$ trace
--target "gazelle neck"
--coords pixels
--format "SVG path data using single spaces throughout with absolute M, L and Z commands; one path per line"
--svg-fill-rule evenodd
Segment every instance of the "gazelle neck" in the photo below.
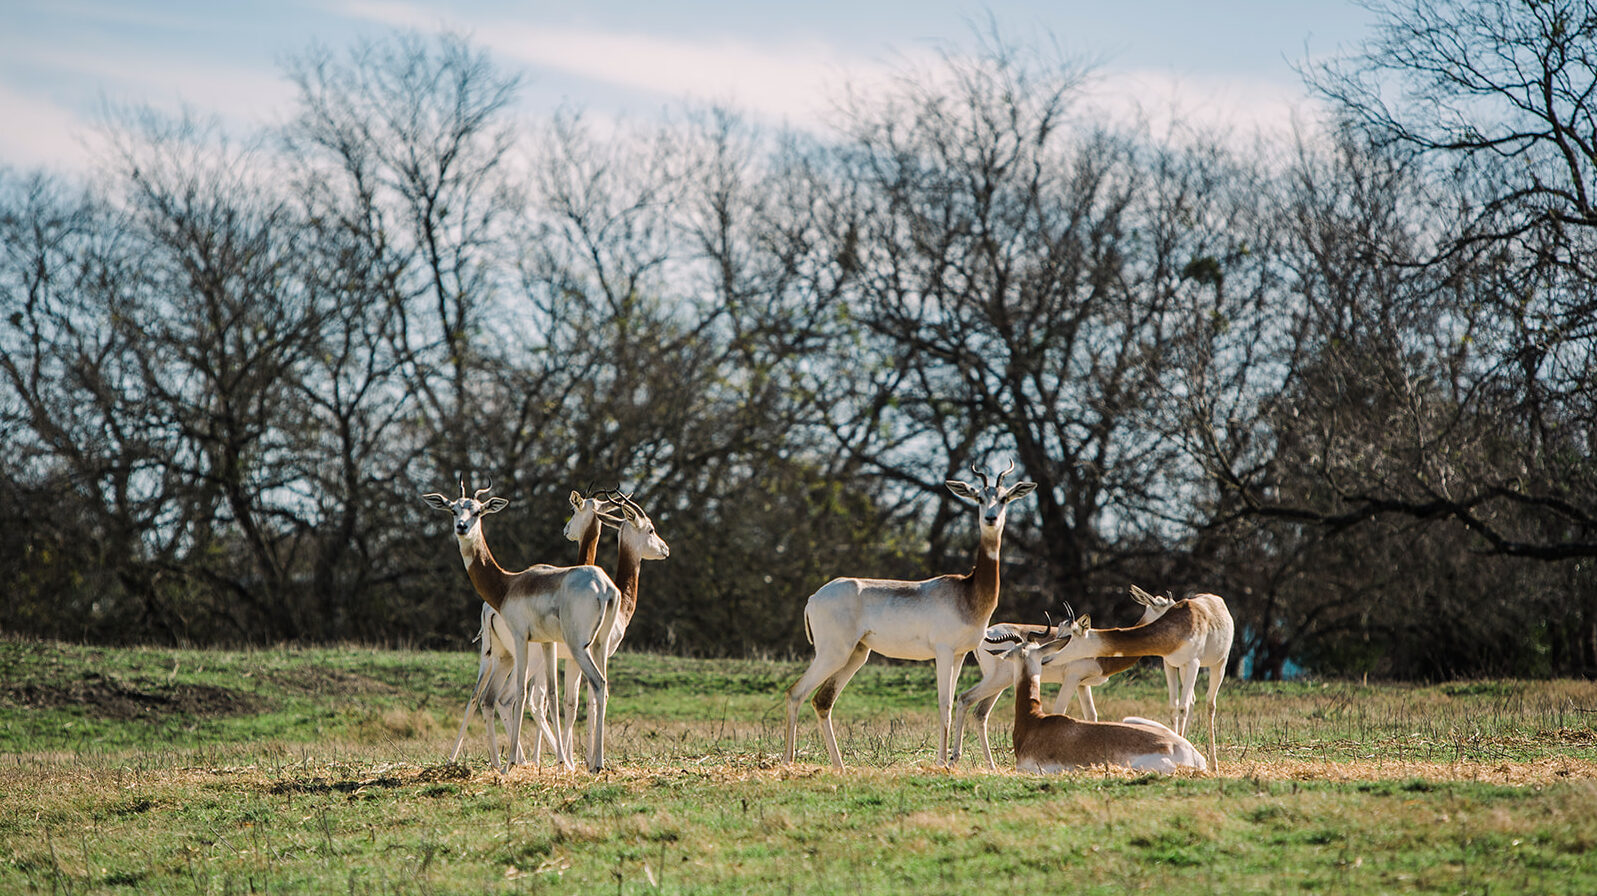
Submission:
M 592 523 L 584 530 L 579 541 L 579 549 L 582 565 L 596 565 L 598 545 L 602 529 L 602 525 L 596 516 Z
M 1087 652 L 1078 652 L 1073 656 L 1163 656 L 1179 648 L 1192 633 L 1197 623 L 1190 602 L 1182 601 L 1172 607 L 1157 619 L 1141 625 L 1123 628 L 1090 629 L 1082 640 Z
M 629 621 L 635 611 L 642 561 L 641 552 L 630 546 L 624 531 L 619 538 L 619 556 L 615 582 L 621 593 L 621 599 L 618 610 L 620 617 Z
M 987 529 L 983 528 L 970 581 L 971 593 L 971 612 L 979 618 L 988 618 L 996 607 L 1000 589 L 1000 557 L 1002 529 Z
M 1024 670 L 1016 683 L 1015 726 L 1018 730 L 1026 724 L 1042 715 L 1040 695 L 1040 672 L 1032 673 L 1028 670 Z
M 485 541 L 480 521 L 465 535 L 457 536 L 463 561 L 469 577 L 483 601 L 489 604 L 496 611 L 500 611 L 509 586 L 509 575 L 495 560 Z

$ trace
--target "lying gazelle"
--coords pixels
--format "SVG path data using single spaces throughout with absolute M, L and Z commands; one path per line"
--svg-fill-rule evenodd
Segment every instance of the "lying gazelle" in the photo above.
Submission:
M 453 763 L 460 753 L 473 710 L 480 707 L 488 732 L 490 751 L 494 764 L 499 765 L 495 716 L 508 732 L 510 711 L 517 692 L 512 686 L 513 658 L 509 645 L 510 635 L 506 623 L 494 608 L 485 602 L 482 607 L 479 637 L 480 651 L 477 683 L 466 707 L 461 727 L 449 759 Z M 574 489 L 568 496 L 574 512 L 563 531 L 567 538 L 578 542 L 582 565 L 595 565 L 602 520 L 610 520 L 608 500 L 595 497 L 585 498 Z M 520 686 L 535 714 L 547 714 L 547 686 L 542 673 L 542 651 L 529 651 L 527 668 Z M 539 764 L 544 741 L 540 735 L 533 749 L 532 764 Z M 571 738 L 569 726 L 564 733 L 569 752 Z M 567 690 L 575 686 L 574 673 Z
M 1039 692 L 1043 664 L 1051 659 L 1055 662 L 1069 641 L 1062 638 L 1042 645 L 1028 639 L 1003 650 L 999 657 L 1013 668 L 1017 679 L 1013 743 L 1018 771 L 1048 773 L 1096 765 L 1115 765 L 1140 770 L 1168 773 L 1183 767 L 1206 771 L 1205 758 L 1183 737 L 1158 722 L 1130 716 L 1120 723 L 1075 720 L 1064 714 L 1043 714 Z
M 1091 629 L 1088 615 L 1067 619 L 1060 632 L 1069 640 L 1054 662 L 1069 662 L 1087 658 L 1160 656 L 1165 662 L 1173 730 L 1185 736 L 1194 701 L 1196 680 L 1200 667 L 1209 669 L 1208 703 L 1210 756 L 1218 770 L 1215 730 L 1217 694 L 1223 680 L 1234 633 L 1234 621 L 1222 598 L 1213 594 L 1200 594 L 1171 604 L 1157 620 L 1127 628 Z M 1148 600 L 1158 600 L 1137 589 Z
M 565 644 L 586 678 L 592 709 L 588 768 L 596 772 L 603 768 L 604 721 L 608 690 L 604 674 L 590 651 L 601 632 L 609 629 L 619 608 L 620 592 L 609 576 L 596 566 L 557 567 L 540 564 L 516 573 L 506 572 L 494 559 L 482 534 L 482 516 L 502 510 L 509 502 L 503 497 L 491 497 L 486 503 L 478 500 L 489 488 L 478 489 L 472 497 L 467 497 L 462 482 L 461 497 L 453 502 L 436 492 L 422 496 L 429 505 L 451 512 L 461 554 L 468 575 L 483 601 L 490 605 L 505 621 L 513 660 L 511 682 L 525 684 L 529 643 L 537 643 L 543 655 L 550 720 L 536 713 L 541 736 L 555 744 L 560 762 L 568 768 L 574 767 L 569 750 L 563 748 L 554 732 L 559 726 L 554 656 L 556 642 Z M 516 687 L 510 721 L 511 763 L 524 762 L 519 735 L 527 694 L 525 687 Z
M 991 711 L 1004 690 L 1015 684 L 1018 667 L 999 658 L 998 653 L 1025 640 L 1049 635 L 1054 631 L 1051 626 L 1016 623 L 997 623 L 987 629 L 982 648 L 974 653 L 983 673 L 982 680 L 957 696 L 950 763 L 956 763 L 961 755 L 966 714 L 973 706 L 982 751 L 989 768 L 996 769 L 988 738 L 988 722 Z M 1055 662 L 1042 665 L 1042 681 L 1061 683 L 1053 707 L 1053 713 L 1065 714 L 1073 695 L 1080 701 L 1083 719 L 1090 721 L 1098 719 L 1091 688 L 1104 684 L 1110 677 L 1135 666 L 1141 657 L 1096 657 L 1067 663 Z M 1145 609 L 1137 625 L 1145 624 L 1159 617 L 1174 601 L 1156 597 L 1154 604 L 1139 599 Z
M 977 506 L 980 541 L 973 572 L 918 581 L 836 578 L 809 597 L 804 614 L 806 632 L 815 647 L 815 659 L 787 694 L 785 763 L 794 760 L 800 704 L 812 693 L 821 734 L 834 767 L 844 767 L 831 722 L 831 709 L 838 695 L 874 650 L 895 659 L 935 660 L 940 722 L 939 762 L 947 763 L 952 693 L 966 653 L 979 647 L 998 599 L 1001 538 L 1009 503 L 1031 492 L 1037 484 L 1025 480 L 1006 488 L 1001 480 L 1015 468 L 1013 462 L 990 483 L 986 474 L 971 468 L 982 480 L 981 488 L 953 479 L 944 483 L 954 494 Z

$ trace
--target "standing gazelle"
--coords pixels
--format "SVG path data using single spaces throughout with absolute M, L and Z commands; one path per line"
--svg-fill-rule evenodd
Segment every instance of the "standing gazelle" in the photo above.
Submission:
M 794 759 L 800 704 L 813 692 L 820 731 L 834 767 L 844 767 L 831 722 L 831 709 L 838 695 L 874 650 L 893 659 L 935 660 L 940 722 L 939 762 L 947 763 L 951 708 L 954 686 L 966 654 L 980 645 L 999 596 L 1001 538 L 1008 504 L 1034 490 L 1037 484 L 1026 480 L 1005 488 L 1001 480 L 1015 468 L 1013 462 L 990 483 L 987 475 L 971 467 L 983 482 L 980 488 L 958 480 L 944 481 L 952 493 L 977 506 L 980 540 L 973 571 L 962 575 L 946 575 L 922 581 L 838 578 L 826 583 L 808 599 L 804 615 L 806 631 L 816 650 L 812 664 L 787 693 L 785 763 Z
M 502 510 L 509 502 L 504 497 L 493 497 L 484 503 L 478 498 L 490 488 L 478 489 L 473 497 L 467 497 L 462 482 L 461 497 L 453 502 L 437 492 L 422 496 L 429 505 L 451 512 L 463 562 L 472 582 L 481 597 L 505 621 L 513 660 L 512 682 L 519 683 L 510 720 L 511 764 L 523 761 L 519 733 L 527 695 L 525 687 L 529 643 L 537 642 L 543 655 L 549 709 L 556 730 L 559 725 L 555 675 L 555 644 L 564 643 L 581 668 L 588 685 L 592 711 L 588 766 L 591 771 L 602 770 L 607 683 L 603 672 L 590 651 L 601 632 L 608 630 L 620 605 L 620 592 L 609 576 L 596 566 L 557 567 L 540 564 L 512 574 L 497 564 L 482 534 L 482 516 Z M 553 730 L 540 721 L 540 733 L 556 746 L 562 765 L 573 767 L 569 749 L 563 748 Z
M 1156 621 L 1128 628 L 1091 629 L 1089 615 L 1067 620 L 1068 642 L 1053 662 L 1067 662 L 1086 658 L 1159 656 L 1165 661 L 1173 730 L 1185 736 L 1194 702 L 1196 681 L 1200 668 L 1209 668 L 1208 693 L 1210 756 L 1218 770 L 1215 729 L 1217 694 L 1223 678 L 1234 635 L 1234 621 L 1224 601 L 1218 595 L 1204 593 L 1173 603 Z
M 610 627 L 599 634 L 595 655 L 602 667 L 619 647 L 636 610 L 642 560 L 661 560 L 669 557 L 669 546 L 658 534 L 648 514 L 629 496 L 616 491 L 599 491 L 586 501 L 595 505 L 595 520 L 577 532 L 568 524 L 566 535 L 568 539 L 586 538 L 588 533 L 596 533 L 601 522 L 618 526 L 619 557 L 614 579 L 620 591 L 620 603 Z M 577 670 L 568 664 L 565 678 L 566 688 L 563 737 L 569 742 L 577 713 L 579 695 L 575 685 Z M 558 650 L 559 658 L 566 659 L 566 651 Z M 613 516 L 612 512 L 620 512 L 620 518 Z
M 1158 722 L 1129 716 L 1122 723 L 1079 721 L 1062 714 L 1043 714 L 1039 695 L 1042 664 L 1051 658 L 1057 663 L 1059 651 L 1067 645 L 1063 639 L 1042 645 L 1027 639 L 1001 653 L 1001 659 L 1015 667 L 1016 689 L 1013 743 L 1018 771 L 1048 773 L 1095 765 L 1117 765 L 1134 769 L 1170 773 L 1181 767 L 1206 770 L 1205 758 L 1186 739 Z
M 962 751 L 966 715 L 973 712 L 984 757 L 989 768 L 996 769 L 988 737 L 988 720 L 993 708 L 1005 689 L 1016 684 L 1020 666 L 1000 658 L 1001 652 L 1025 640 L 1052 635 L 1051 626 L 1017 623 L 997 623 L 987 629 L 982 648 L 974 652 L 983 674 L 982 680 L 957 696 L 950 763 L 957 763 Z M 1042 681 L 1061 683 L 1053 707 L 1053 713 L 1065 714 L 1073 696 L 1079 700 L 1083 720 L 1099 720 L 1091 688 L 1103 684 L 1111 677 L 1136 665 L 1141 657 L 1096 657 L 1069 662 L 1052 662 L 1041 666 Z M 1150 598 L 1151 602 L 1142 600 L 1133 585 L 1133 597 L 1145 606 L 1137 625 L 1143 625 L 1162 615 L 1174 602 L 1165 598 Z
M 496 766 L 498 759 L 495 715 L 508 733 L 509 715 L 516 698 L 516 687 L 525 692 L 535 714 L 546 714 L 547 684 L 543 672 L 541 651 L 529 651 L 525 680 L 512 685 L 513 655 L 509 645 L 510 637 L 506 623 L 493 607 L 485 603 L 481 607 L 479 672 L 475 688 L 467 703 L 461 727 L 449 759 L 453 763 L 461 751 L 473 711 L 480 707 L 488 730 L 490 753 Z M 574 489 L 568 497 L 574 513 L 564 530 L 567 539 L 579 542 L 580 563 L 594 566 L 603 523 L 612 521 L 609 500 L 597 496 L 585 498 Z M 531 764 L 539 764 L 544 739 L 540 736 L 533 748 Z M 566 731 L 566 751 L 571 750 L 569 725 Z M 567 687 L 568 692 L 575 686 L 573 673 Z M 561 755 L 557 745 L 556 756 Z

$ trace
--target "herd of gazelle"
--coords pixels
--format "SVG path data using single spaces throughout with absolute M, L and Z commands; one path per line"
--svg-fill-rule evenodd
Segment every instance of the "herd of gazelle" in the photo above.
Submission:
M 1033 482 L 1002 483 L 1014 464 L 992 477 L 972 467 L 982 485 L 947 479 L 948 489 L 977 508 L 979 544 L 972 572 L 917 581 L 837 577 L 809 597 L 803 619 L 816 658 L 787 694 L 785 763 L 794 760 L 800 706 L 811 694 L 821 736 L 834 766 L 844 767 L 830 718 L 836 698 L 873 651 L 893 658 L 935 661 L 938 694 L 940 763 L 958 762 L 966 714 L 974 707 L 985 761 L 995 768 L 987 733 L 987 718 L 1005 688 L 1016 687 L 1013 739 L 1017 769 L 1045 773 L 1097 764 L 1158 771 L 1209 767 L 1203 756 L 1186 738 L 1200 668 L 1208 668 L 1209 755 L 1216 764 L 1215 705 L 1234 635 L 1233 619 L 1220 596 L 1202 593 L 1181 601 L 1130 589 L 1145 611 L 1136 626 L 1092 630 L 1089 617 L 1070 614 L 1059 625 L 989 624 L 1000 594 L 1000 544 L 1008 505 L 1036 489 Z M 488 487 L 468 497 L 463 482 L 458 500 L 436 493 L 423 496 L 430 505 L 451 513 L 467 573 L 482 600 L 479 674 L 450 758 L 458 757 L 473 710 L 480 709 L 488 728 L 491 755 L 498 761 L 496 720 L 509 739 L 505 767 L 527 761 L 520 743 L 520 724 L 529 703 L 539 733 L 531 762 L 537 764 L 545 742 L 566 769 L 574 768 L 573 729 L 582 678 L 589 696 L 588 769 L 603 769 L 608 660 L 618 647 L 636 609 L 640 561 L 666 558 L 670 551 L 641 507 L 617 490 L 570 494 L 573 515 L 563 534 L 579 544 L 580 566 L 535 565 L 514 574 L 498 566 L 483 537 L 481 519 L 509 504 L 502 496 L 481 500 Z M 1139 717 L 1099 723 L 1091 689 L 1146 656 L 1163 658 L 1172 726 Z M 596 565 L 598 540 L 605 525 L 620 530 L 616 581 Z M 975 652 L 983 674 L 981 682 L 956 696 L 954 690 L 966 653 Z M 1061 683 L 1052 714 L 1041 711 L 1040 684 L 1044 679 Z M 567 659 L 565 707 L 561 712 L 558 659 Z M 1064 714 L 1073 696 L 1080 700 L 1084 721 Z

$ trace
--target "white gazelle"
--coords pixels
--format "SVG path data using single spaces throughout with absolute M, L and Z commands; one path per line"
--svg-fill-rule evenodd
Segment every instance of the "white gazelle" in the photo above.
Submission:
M 1062 714 L 1044 714 L 1039 693 L 1043 663 L 1057 656 L 1066 643 L 1063 639 L 1041 645 L 1029 640 L 1003 650 L 999 658 L 1014 666 L 1017 679 L 1013 741 L 1017 769 L 1024 772 L 1049 773 L 1096 765 L 1115 765 L 1140 770 L 1168 773 L 1182 767 L 1206 770 L 1205 759 L 1188 740 L 1158 722 L 1129 716 L 1122 722 L 1079 721 Z
M 461 752 L 472 714 L 480 707 L 487 730 L 491 762 L 497 766 L 501 763 L 497 740 L 498 727 L 502 725 L 508 736 L 511 714 L 516 708 L 517 694 L 526 690 L 525 680 L 516 686 L 513 653 L 509 646 L 512 636 L 502 617 L 486 602 L 482 604 L 479 637 L 479 669 L 474 689 L 466 705 L 461 726 L 449 758 L 453 763 Z M 547 725 L 542 703 L 538 701 L 534 707 L 535 718 Z M 513 743 L 507 743 L 507 748 L 513 757 L 517 751 Z
M 1049 636 L 1054 632 L 1050 626 L 1018 623 L 997 623 L 987 629 L 982 649 L 974 652 L 983 674 L 982 680 L 957 696 L 950 763 L 957 762 L 962 751 L 966 712 L 973 712 L 984 757 L 989 768 L 996 768 L 988 738 L 988 718 L 1002 692 L 1016 683 L 1017 665 L 1000 659 L 999 653 L 1025 640 Z M 1053 713 L 1065 713 L 1073 696 L 1079 700 L 1083 719 L 1095 722 L 1098 718 L 1091 688 L 1104 684 L 1110 677 L 1135 666 L 1141 657 L 1095 657 L 1067 663 L 1053 662 L 1042 666 L 1042 682 L 1059 682 L 1060 689 L 1053 705 Z M 1138 598 L 1145 607 L 1139 626 L 1157 618 L 1174 603 L 1166 598 L 1151 598 L 1152 603 Z
M 1205 593 L 1172 603 L 1158 618 L 1145 624 L 1124 628 L 1091 629 L 1089 615 L 1069 619 L 1060 631 L 1068 640 L 1055 662 L 1104 657 L 1129 657 L 1158 656 L 1165 662 L 1172 728 L 1185 736 L 1195 699 L 1195 685 L 1200 668 L 1208 668 L 1209 754 L 1217 769 L 1215 722 L 1218 691 L 1223 680 L 1234 633 L 1234 621 L 1222 597 Z
M 966 653 L 979 647 L 999 596 L 1001 538 L 1009 503 L 1031 492 L 1037 485 L 1026 480 L 1005 488 L 1001 480 L 1015 468 L 1013 463 L 990 482 L 987 475 L 972 468 L 982 480 L 980 488 L 954 479 L 944 483 L 956 495 L 976 506 L 980 538 L 973 571 L 967 574 L 942 576 L 922 581 L 834 578 L 809 597 L 804 614 L 806 632 L 815 649 L 815 659 L 787 694 L 785 762 L 794 760 L 800 704 L 813 693 L 820 732 L 834 767 L 844 767 L 831 722 L 831 710 L 839 694 L 873 651 L 893 658 L 935 661 L 940 725 L 939 762 L 947 762 L 953 689 Z
M 551 698 L 558 693 L 553 674 L 556 643 L 564 644 L 575 658 L 587 683 L 592 708 L 588 768 L 594 772 L 603 768 L 604 722 L 607 691 L 602 652 L 598 658 L 590 652 L 600 634 L 611 626 L 620 604 L 620 592 L 609 576 L 596 566 L 559 567 L 540 564 L 515 573 L 508 572 L 496 562 L 482 534 L 482 516 L 502 510 L 509 502 L 501 497 L 478 500 L 489 488 L 478 489 L 473 497 L 467 497 L 462 483 L 461 497 L 453 502 L 437 492 L 422 496 L 429 505 L 451 512 L 463 563 L 479 596 L 504 619 L 512 660 L 512 682 L 525 683 L 530 643 L 538 644 L 545 663 L 545 685 Z M 519 733 L 527 694 L 526 687 L 516 687 L 510 721 L 511 763 L 523 762 Z M 575 767 L 568 750 L 561 748 L 554 731 L 559 725 L 557 700 L 546 700 L 552 718 L 545 722 L 538 713 L 540 734 L 556 745 L 560 761 L 568 768 Z

